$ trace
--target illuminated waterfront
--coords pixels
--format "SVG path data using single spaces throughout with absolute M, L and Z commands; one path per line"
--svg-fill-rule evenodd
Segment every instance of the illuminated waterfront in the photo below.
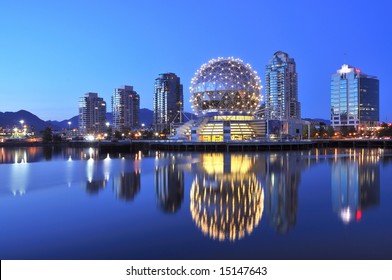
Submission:
M 241 153 L 180 153 L 158 152 L 126 154 L 99 154 L 96 149 L 54 148 L 31 147 L 27 148 L 0 148 L 0 219 L 2 226 L 0 232 L 0 259 L 379 259 L 392 258 L 392 202 L 392 151 L 381 149 L 314 149 L 309 151 Z

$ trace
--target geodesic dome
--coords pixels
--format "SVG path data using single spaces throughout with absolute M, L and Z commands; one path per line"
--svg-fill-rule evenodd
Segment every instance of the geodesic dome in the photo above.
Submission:
M 261 82 L 255 71 L 254 72 L 249 64 L 244 64 L 242 60 L 231 58 L 220 58 L 211 60 L 206 64 L 202 65 L 191 82 L 191 87 L 190 87 L 192 107 L 196 113 L 238 114 L 253 114 L 259 108 L 259 104 L 261 100 Z

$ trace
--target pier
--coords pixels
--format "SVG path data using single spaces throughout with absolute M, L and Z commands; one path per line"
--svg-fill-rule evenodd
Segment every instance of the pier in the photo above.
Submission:
M 379 148 L 392 149 L 392 140 L 366 139 L 368 140 L 356 139 L 321 139 L 317 140 L 291 141 L 258 141 L 240 142 L 236 141 L 220 142 L 201 142 L 181 141 L 139 140 L 131 141 L 109 142 L 100 142 L 98 146 L 101 152 L 130 152 L 155 150 L 160 151 L 175 151 L 182 152 L 186 151 L 205 152 L 223 152 L 266 151 L 281 151 L 304 150 L 315 148 Z
M 17 142 L 8 142 L 0 143 L 0 147 L 40 147 L 57 146 L 81 148 L 97 148 L 102 152 L 106 153 L 127 152 L 148 151 L 152 150 L 161 151 L 177 151 L 182 152 L 186 151 L 205 152 L 229 152 L 262 151 L 286 151 L 305 150 L 313 148 L 373 148 L 392 149 L 392 139 L 311 139 L 313 140 L 291 141 L 247 141 L 241 142 L 237 141 L 217 142 L 196 142 L 176 140 L 127 140 L 115 142 L 107 141 L 74 141 L 58 143 L 51 143 L 43 144 L 39 142 L 30 143 L 21 141 Z

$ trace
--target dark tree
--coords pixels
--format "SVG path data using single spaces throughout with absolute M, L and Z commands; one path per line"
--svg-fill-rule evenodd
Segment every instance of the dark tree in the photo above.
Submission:
M 51 143 L 53 140 L 53 133 L 51 128 L 50 127 L 46 127 L 42 132 L 41 130 L 42 140 L 43 138 L 43 143 Z

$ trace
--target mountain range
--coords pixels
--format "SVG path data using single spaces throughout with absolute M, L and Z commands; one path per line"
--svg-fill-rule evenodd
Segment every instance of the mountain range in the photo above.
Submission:
M 41 119 L 34 114 L 25 110 L 21 110 L 16 112 L 0 112 L 0 127 L 4 128 L 8 128 L 19 127 L 23 124 L 19 123 L 22 119 L 26 125 L 33 128 L 34 131 L 38 132 L 43 130 L 47 127 L 49 127 L 53 130 L 59 130 L 78 127 L 78 116 L 73 117 L 62 121 L 46 121 Z M 140 108 L 140 123 L 145 125 L 145 127 L 150 127 L 153 122 L 153 111 L 149 109 L 145 108 Z M 107 113 L 107 121 L 111 123 L 112 121 L 112 113 Z M 194 115 L 190 113 L 184 113 L 189 118 L 194 118 Z M 69 121 L 71 124 L 69 125 Z
M 21 110 L 17 112 L 0 112 L 0 127 L 5 128 L 10 128 L 22 126 L 20 122 L 22 119 L 26 125 L 33 128 L 34 131 L 38 132 L 44 130 L 47 126 L 55 130 L 59 130 L 78 127 L 78 116 L 73 117 L 62 121 L 45 121 L 41 119 L 32 113 L 25 110 Z M 153 122 L 153 111 L 143 107 L 140 111 L 140 123 L 145 125 L 145 127 L 150 127 Z M 307 118 L 303 120 L 313 120 L 323 122 L 329 125 L 331 121 L 322 119 L 313 119 Z M 196 118 L 195 115 L 191 113 L 184 113 L 188 119 Z M 107 113 L 107 121 L 111 123 L 112 121 L 112 113 Z M 69 121 L 71 124 L 69 125 Z

